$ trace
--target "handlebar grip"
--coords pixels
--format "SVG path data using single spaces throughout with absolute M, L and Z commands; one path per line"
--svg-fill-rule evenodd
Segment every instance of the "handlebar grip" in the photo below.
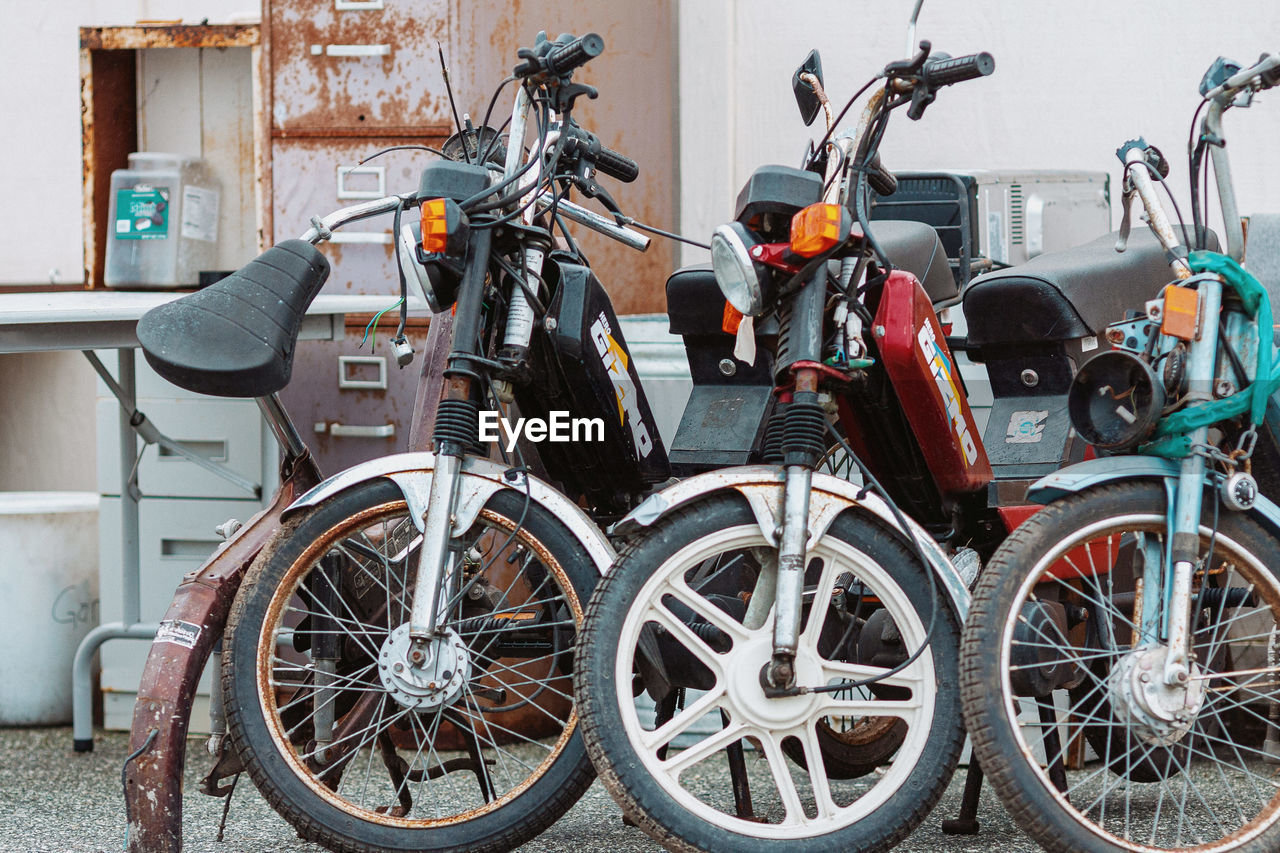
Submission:
M 594 165 L 597 170 L 627 184 L 637 178 L 639 171 L 639 166 L 637 162 L 626 156 L 611 149 L 601 146 L 594 158 Z
M 546 56 L 545 63 L 549 71 L 557 76 L 561 76 L 576 68 L 585 64 L 604 50 L 604 42 L 601 36 L 595 33 L 587 33 L 564 45 L 553 48 Z
M 988 51 L 965 56 L 932 60 L 926 60 L 922 68 L 921 76 L 928 86 L 934 89 L 976 78 L 990 75 L 995 69 L 995 60 Z

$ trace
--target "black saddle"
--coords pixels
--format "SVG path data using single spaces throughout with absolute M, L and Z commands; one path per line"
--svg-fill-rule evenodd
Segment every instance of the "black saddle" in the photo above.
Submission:
M 148 364 L 162 377 L 177 386 L 202 394 L 229 397 L 261 397 L 277 392 L 288 383 L 299 330 L 306 310 L 325 282 L 330 270 L 329 261 L 313 245 L 301 240 L 287 240 L 271 248 L 233 274 L 200 291 L 152 309 L 141 318 L 136 331 Z
M 974 279 L 965 290 L 963 308 L 968 326 L 968 342 L 972 346 L 1012 343 L 1038 343 L 1076 339 L 1100 333 L 1110 323 L 1123 320 L 1128 310 L 1141 310 L 1174 276 L 1163 248 L 1150 230 L 1135 228 L 1123 253 L 1115 252 L 1116 234 L 1106 235 L 1081 246 L 1039 256 L 1018 266 L 989 273 Z M 1216 250 L 1217 238 L 1210 233 L 1209 245 Z

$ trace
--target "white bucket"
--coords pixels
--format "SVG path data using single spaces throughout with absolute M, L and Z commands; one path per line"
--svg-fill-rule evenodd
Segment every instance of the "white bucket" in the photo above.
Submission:
M 71 680 L 72 659 L 79 642 L 98 621 L 98 495 L 87 492 L 0 492 L 0 725 L 36 725 L 65 724 L 71 720 L 72 697 Z

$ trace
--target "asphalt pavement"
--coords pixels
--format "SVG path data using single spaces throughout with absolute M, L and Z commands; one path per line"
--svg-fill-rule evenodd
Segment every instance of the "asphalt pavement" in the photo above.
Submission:
M 115 853 L 124 849 L 126 825 L 120 775 L 128 744 L 128 733 L 97 733 L 93 753 L 74 754 L 70 727 L 53 728 L 0 729 L 0 852 L 13 853 Z M 269 851 L 322 853 L 323 848 L 300 840 L 285 821 L 276 815 L 244 775 L 232 797 L 223 842 L 216 841 L 224 801 L 198 793 L 198 779 L 208 771 L 210 760 L 204 749 L 204 739 L 190 739 L 184 786 L 184 853 L 265 853 Z M 621 853 L 661 850 L 644 833 L 623 824 L 620 811 L 597 782 L 576 806 L 546 832 L 520 849 L 529 853 L 583 853 L 600 850 Z M 1003 853 L 1028 853 L 1039 848 L 1017 829 L 989 790 L 984 791 L 979 817 L 983 827 L 979 836 L 944 836 L 939 823 L 957 812 L 965 777 L 962 771 L 957 773 L 937 810 L 897 850 L 954 853 L 999 849 Z

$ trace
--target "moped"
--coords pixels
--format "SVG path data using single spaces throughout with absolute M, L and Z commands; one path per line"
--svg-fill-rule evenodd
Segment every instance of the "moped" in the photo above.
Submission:
M 1009 812 L 1023 829 L 1049 850 L 1275 850 L 1280 844 L 1280 794 L 1273 765 L 1278 745 L 1276 639 L 1280 597 L 1280 509 L 1262 493 L 1277 482 L 1276 391 L 1280 384 L 1270 293 L 1246 267 L 1245 242 L 1231 180 L 1221 115 L 1280 82 L 1280 57 L 1265 55 L 1249 68 L 1219 59 L 1204 76 L 1189 154 L 1195 230 L 1172 226 L 1154 187 L 1169 172 L 1166 158 L 1142 140 L 1127 143 L 1118 151 L 1126 172 L 1126 221 L 1136 195 L 1170 262 L 1166 286 L 1151 300 L 1136 300 L 1105 331 L 1112 349 L 1086 362 L 1075 377 L 1067 399 L 1071 421 L 1101 456 L 1038 480 L 1028 497 L 1048 505 L 1006 540 L 982 572 L 964 637 L 960 689 L 974 750 Z M 1213 251 L 1197 186 L 1211 159 L 1227 238 L 1226 254 Z M 1067 771 L 1062 757 L 1075 746 L 1092 750 L 1100 761 Z M 1019 724 L 1019 711 L 1040 724 Z

